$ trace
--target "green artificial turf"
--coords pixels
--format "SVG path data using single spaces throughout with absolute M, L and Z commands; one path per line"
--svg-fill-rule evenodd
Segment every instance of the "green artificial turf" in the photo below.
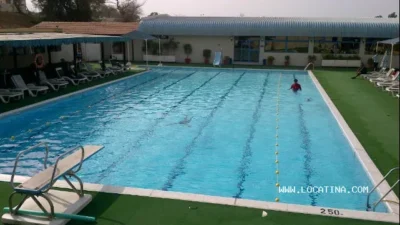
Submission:
M 399 166 L 399 99 L 392 97 L 389 93 L 377 88 L 371 83 L 363 78 L 349 79 L 356 74 L 354 71 L 317 70 L 313 72 L 334 103 L 371 158 L 382 174 L 385 174 L 391 169 Z M 394 173 L 387 179 L 391 185 L 398 179 L 399 173 Z M 397 187 L 394 192 L 398 195 L 400 189 Z
M 144 197 L 120 195 L 104 193 L 91 193 L 93 196 L 93 201 L 79 214 L 89 216 L 93 216 L 97 218 L 97 224 L 102 225 L 339 225 L 382 225 L 391 223 L 386 223 L 339 218 L 311 215 L 280 212 L 267 210 L 269 216 L 261 217 L 262 210 L 229 206 L 174 200 Z M 8 197 L 12 190 L 8 183 L 0 182 L 0 208 L 8 206 Z M 69 224 L 77 225 L 90 224 L 77 221 L 71 221 Z

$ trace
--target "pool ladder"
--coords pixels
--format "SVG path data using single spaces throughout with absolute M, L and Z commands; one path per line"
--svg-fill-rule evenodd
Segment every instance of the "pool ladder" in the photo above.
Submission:
M 314 70 L 314 64 L 312 63 L 308 63 L 304 69 L 305 72 L 309 66 L 312 65 L 312 70 Z
M 400 167 L 396 167 L 392 169 L 383 177 L 383 179 L 368 193 L 367 200 L 367 211 L 375 211 L 375 209 L 379 203 L 380 204 L 382 201 L 386 201 L 383 199 L 393 190 L 395 186 L 399 183 L 400 179 L 397 180 L 383 196 L 376 202 L 372 204 L 372 208 L 370 202 L 370 197 L 373 192 L 382 184 L 391 173 L 397 170 L 398 172 Z

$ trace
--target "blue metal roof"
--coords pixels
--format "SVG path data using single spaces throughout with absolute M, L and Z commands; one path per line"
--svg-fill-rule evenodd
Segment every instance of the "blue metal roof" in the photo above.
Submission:
M 399 22 L 397 19 L 375 18 L 301 18 L 247 17 L 175 17 L 164 15 L 149 17 L 143 19 L 140 24 L 138 30 L 147 33 L 157 35 L 185 35 L 208 36 L 297 36 L 326 37 L 332 36 L 349 37 L 393 38 L 398 36 L 399 30 Z

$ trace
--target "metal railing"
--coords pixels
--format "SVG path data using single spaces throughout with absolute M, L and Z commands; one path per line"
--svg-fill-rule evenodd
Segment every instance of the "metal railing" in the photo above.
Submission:
M 371 208 L 370 202 L 370 197 L 373 192 L 380 186 L 393 171 L 399 170 L 400 167 L 396 167 L 396 168 L 391 169 L 383 178 L 368 194 L 367 199 L 367 211 L 371 211 L 371 209 L 372 207 L 372 211 L 376 211 L 375 210 L 378 204 L 380 204 L 387 195 L 392 191 L 395 186 L 399 183 L 400 179 L 397 180 L 390 188 L 377 202 L 373 203 L 373 204 Z
M 312 70 L 314 70 L 314 64 L 312 63 L 308 63 L 304 69 L 305 72 L 309 66 L 312 65 Z

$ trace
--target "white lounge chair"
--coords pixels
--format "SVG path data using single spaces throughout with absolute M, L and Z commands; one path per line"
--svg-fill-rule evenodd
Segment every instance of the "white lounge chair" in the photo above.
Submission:
M 24 99 L 24 92 L 19 90 L 7 89 L 0 89 L 0 100 L 4 103 L 9 103 L 11 99 L 18 99 L 16 100 Z
M 110 63 L 112 67 L 119 69 L 126 70 L 130 69 L 130 67 L 129 63 L 126 63 L 125 65 L 121 63 L 115 61 L 113 62 L 110 58 L 109 63 L 109 65 Z
M 93 68 L 90 64 L 82 63 L 82 64 L 84 68 L 84 70 L 85 70 L 89 72 L 98 73 L 104 77 L 107 77 L 111 75 L 115 75 L 112 71 L 106 70 L 105 71 L 101 70 L 97 70 L 93 69 Z
M 104 63 L 106 70 L 111 71 L 115 74 L 115 75 L 123 72 L 123 69 L 118 67 L 110 66 L 108 66 L 105 64 Z M 103 62 L 100 62 L 100 66 L 102 63 Z
M 39 93 L 43 93 L 43 94 L 47 93 L 47 92 L 49 88 L 46 86 L 36 86 L 32 84 L 27 85 L 22 78 L 21 75 L 13 75 L 12 74 L 11 79 L 13 83 L 16 88 L 22 91 L 28 91 L 29 95 L 33 97 L 36 97 Z
M 58 66 L 55 70 L 57 75 L 58 75 L 59 79 L 57 80 L 61 81 L 65 81 L 70 83 L 75 86 L 76 86 L 81 83 L 89 81 L 87 78 L 76 78 L 65 76 L 64 73 L 63 69 L 59 67 Z
M 54 91 L 58 91 L 61 88 L 66 88 L 68 86 L 68 82 L 67 81 L 55 80 L 48 80 L 45 73 L 43 71 L 39 71 L 39 75 L 40 83 L 49 87 Z
M 368 77 L 368 78 L 370 82 L 376 82 L 374 81 L 379 80 L 383 78 L 390 78 L 391 74 L 393 73 L 394 69 L 391 69 L 384 74 L 376 75 L 378 76 Z
M 380 87 L 384 89 L 384 88 L 393 86 L 397 85 L 397 86 L 399 85 L 399 81 L 397 80 L 395 81 L 391 81 L 381 82 L 377 82 L 376 85 L 378 87 Z
M 378 71 L 373 71 L 369 73 L 365 74 L 361 74 L 362 77 L 365 78 L 371 77 L 378 76 L 382 74 L 385 74 L 386 69 L 387 68 L 383 67 Z
M 369 81 L 374 83 L 381 82 L 391 82 L 395 81 L 398 77 L 399 76 L 399 72 L 396 72 L 396 73 L 392 75 L 393 74 L 389 74 L 389 76 L 374 78 L 368 80 L 371 80 Z
M 70 68 L 73 73 L 83 77 L 85 77 L 90 81 L 94 79 L 103 78 L 99 73 L 83 72 L 78 72 L 75 70 L 75 66 L 74 65 L 70 65 Z

